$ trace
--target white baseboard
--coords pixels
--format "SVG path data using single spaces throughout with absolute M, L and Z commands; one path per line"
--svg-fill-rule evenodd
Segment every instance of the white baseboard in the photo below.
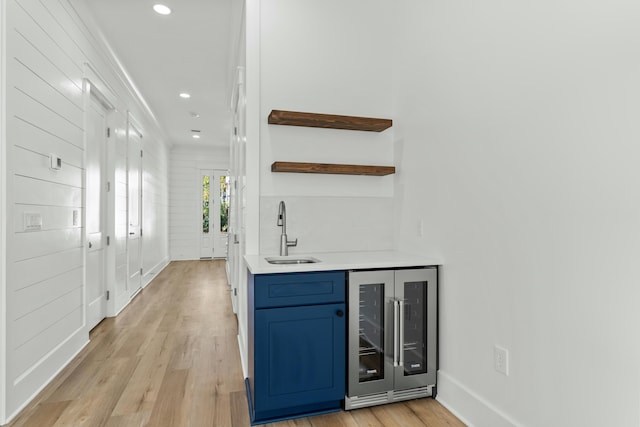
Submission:
M 244 379 L 248 378 L 247 366 L 246 361 L 246 356 L 244 353 L 243 346 L 241 342 L 241 336 L 239 335 L 238 334 L 237 339 L 238 339 L 239 351 L 241 359 L 242 368 Z
M 142 288 L 146 287 L 155 277 L 157 275 L 163 271 L 168 265 L 170 261 L 169 257 L 167 257 L 161 261 L 154 266 L 147 272 L 143 275 L 142 280 Z
M 452 413 L 469 427 L 523 427 L 486 400 L 445 372 L 439 370 L 437 380 L 437 395 L 436 399 Z
M 89 344 L 89 340 L 82 334 L 84 327 L 79 329 L 55 350 L 52 354 L 59 351 L 63 351 L 63 344 L 68 343 L 73 346 L 78 347 L 71 353 L 73 354 L 67 356 L 61 364 L 55 370 L 34 392 L 6 417 L 5 422 L 7 424 L 11 422 L 45 387 L 50 384 L 61 371 L 68 366 L 78 354 Z M 39 369 L 46 369 L 43 363 Z

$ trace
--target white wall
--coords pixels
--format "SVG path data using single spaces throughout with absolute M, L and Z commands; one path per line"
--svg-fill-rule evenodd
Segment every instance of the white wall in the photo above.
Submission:
M 439 399 L 476 427 L 513 426 L 599 426 L 638 427 L 640 392 L 638 323 L 640 232 L 639 116 L 640 112 L 640 59 L 638 52 L 640 4 L 624 0 L 515 2 L 494 1 L 424 2 L 405 0 L 394 4 L 395 21 L 390 29 L 396 43 L 387 59 L 394 64 L 394 118 L 396 161 L 399 168 L 396 190 L 400 248 L 444 257 L 445 262 L 440 289 L 440 352 Z M 493 370 L 493 344 L 502 345 L 510 351 L 510 375 L 506 377 Z M 417 222 L 424 220 L 424 237 L 417 236 Z
M 284 200 L 290 204 L 288 223 L 290 238 L 299 237 L 298 247 L 291 248 L 291 252 L 330 251 L 338 249 L 357 250 L 363 241 L 371 242 L 369 249 L 387 249 L 393 246 L 393 233 L 381 231 L 392 226 L 393 176 L 379 177 L 335 175 L 272 173 L 269 166 L 275 161 L 284 161 L 384 165 L 393 165 L 393 130 L 381 133 L 268 125 L 267 118 L 272 109 L 387 118 L 391 116 L 391 62 L 380 52 L 388 52 L 392 46 L 388 34 L 378 29 L 389 27 L 388 5 L 380 0 L 368 2 L 365 8 L 359 3 L 336 1 L 315 2 L 290 0 L 269 0 L 260 2 L 259 42 L 260 62 L 260 137 L 260 251 L 273 253 L 277 248 L 279 228 L 275 226 L 278 200 Z M 367 227 L 347 228 L 359 218 L 368 218 Z M 330 227 L 336 238 L 328 239 L 325 227 Z M 341 242 L 336 240 L 342 232 L 350 237 Z M 352 239 L 357 242 L 354 246 L 348 243 Z M 372 206 L 376 213 L 371 215 Z
M 7 65 L 6 97 L 7 227 L 6 243 L 7 283 L 1 298 L 6 298 L 7 370 L 4 378 L 6 411 L 1 422 L 14 416 L 87 342 L 88 336 L 84 321 L 83 249 L 84 224 L 73 224 L 73 211 L 83 212 L 84 164 L 82 82 L 87 62 L 116 96 L 119 113 L 111 116 L 110 123 L 116 131 L 126 129 L 125 110 L 139 117 L 146 135 L 154 135 L 156 158 L 148 173 L 166 175 L 166 146 L 158 139 L 159 130 L 146 111 L 100 40 L 88 31 L 94 26 L 85 24 L 66 0 L 40 2 L 32 0 L 9 0 L 2 17 L 7 20 Z M 42 231 L 24 232 L 23 213 L 41 213 Z M 49 152 L 62 157 L 63 167 L 58 172 L 48 169 Z M 157 230 L 160 242 L 168 233 L 159 220 Z M 166 258 L 161 249 L 149 258 Z M 166 198 L 166 185 L 163 195 L 160 188 L 158 199 Z M 160 187 L 164 178 L 158 178 Z
M 222 169 L 227 170 L 229 166 L 229 153 L 228 148 L 194 147 L 173 147 L 170 156 L 170 185 L 169 209 L 170 215 L 170 248 L 172 260 L 195 260 L 200 259 L 200 249 L 202 210 L 202 201 L 201 188 L 197 185 L 201 180 L 201 169 Z
M 151 136 L 143 138 L 142 181 L 142 225 L 143 233 L 142 240 L 143 286 L 149 283 L 169 262 L 169 242 L 167 236 L 169 225 L 169 171 L 168 150 L 157 150 L 157 145 L 162 142 Z
M 6 387 L 6 318 L 6 254 L 6 234 L 7 230 L 6 223 L 6 181 L 5 177 L 6 165 L 6 20 L 6 0 L 0 0 L 0 320 L 0 423 L 5 419 Z

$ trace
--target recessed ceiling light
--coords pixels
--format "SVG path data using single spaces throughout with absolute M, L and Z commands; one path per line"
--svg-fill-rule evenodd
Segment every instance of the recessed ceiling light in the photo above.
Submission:
M 191 97 L 192 96 L 188 93 L 184 92 L 179 94 L 180 97 L 186 99 Z
M 153 6 L 154 11 L 159 14 L 164 15 L 168 15 L 171 13 L 171 9 L 165 5 L 161 4 L 157 4 Z
M 199 134 L 195 134 L 191 136 L 195 139 L 199 139 L 200 137 L 200 135 Z
M 200 114 L 196 112 L 192 111 L 190 112 L 189 113 L 192 118 L 199 118 L 200 116 Z

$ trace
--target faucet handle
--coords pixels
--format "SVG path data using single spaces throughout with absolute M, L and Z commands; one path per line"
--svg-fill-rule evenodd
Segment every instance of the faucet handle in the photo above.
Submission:
M 297 238 L 293 241 L 287 241 L 287 246 L 293 246 L 291 247 L 297 246 L 298 240 L 298 238 Z

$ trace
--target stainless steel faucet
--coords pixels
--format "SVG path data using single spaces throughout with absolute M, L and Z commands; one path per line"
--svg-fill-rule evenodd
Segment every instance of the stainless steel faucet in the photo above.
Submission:
M 297 238 L 293 241 L 289 241 L 287 236 L 286 227 L 286 207 L 284 201 L 280 201 L 279 205 L 278 218 L 277 225 L 282 227 L 282 230 L 280 242 L 280 256 L 288 256 L 288 246 L 297 246 Z

